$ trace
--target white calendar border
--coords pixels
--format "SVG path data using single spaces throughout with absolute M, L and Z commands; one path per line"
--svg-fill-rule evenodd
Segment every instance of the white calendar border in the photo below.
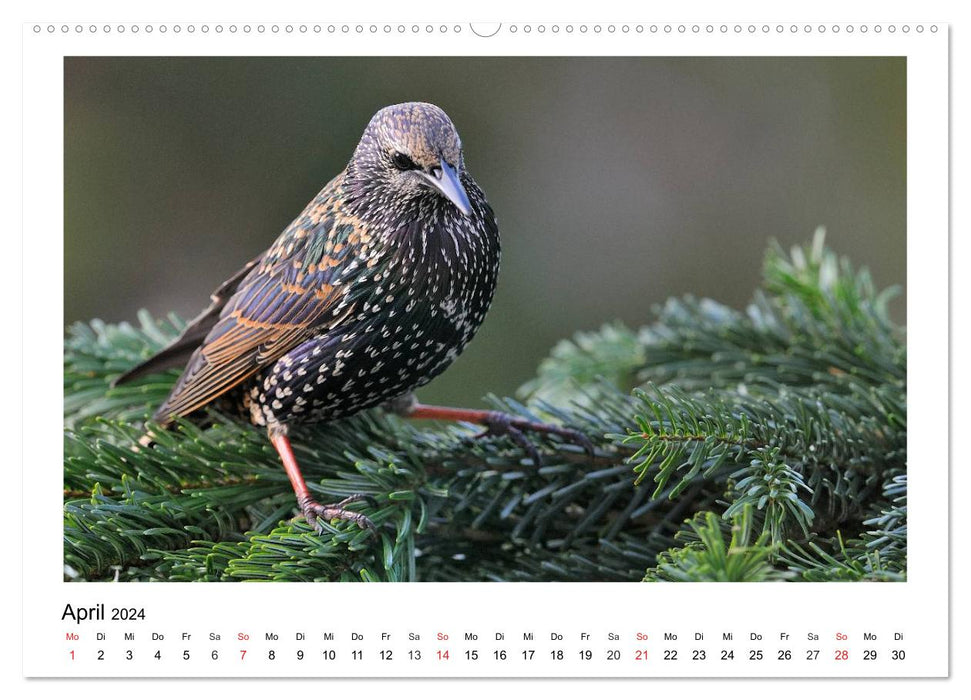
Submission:
M 403 584 L 342 587 L 343 611 L 329 611 L 333 625 L 352 624 L 351 610 L 367 610 L 383 619 L 393 619 L 399 610 L 446 609 L 468 621 L 464 627 L 495 625 L 496 609 L 513 619 L 531 619 L 537 631 L 557 627 L 553 614 L 567 608 L 592 629 L 603 629 L 598 620 L 631 620 L 624 633 L 634 632 L 639 623 L 655 632 L 665 626 L 684 630 L 673 601 L 690 599 L 698 614 L 740 631 L 753 623 L 721 608 L 778 610 L 794 605 L 786 626 L 813 625 L 823 613 L 864 623 L 868 612 L 894 610 L 895 623 L 922 636 L 904 675 L 941 675 L 947 672 L 947 571 L 934 570 L 930 564 L 947 560 L 947 541 L 937 534 L 947 529 L 947 511 L 938 500 L 947 481 L 947 446 L 944 438 L 921 455 L 927 466 L 909 483 L 910 531 L 909 582 L 901 584 L 692 584 L 654 587 L 637 584 Z M 835 23 L 795 23 L 797 31 L 746 34 L 748 23 L 726 23 L 730 31 L 706 33 L 706 23 L 657 22 L 661 30 L 642 38 L 604 31 L 565 41 L 563 33 L 508 33 L 470 44 L 470 35 L 450 32 L 424 34 L 419 53 L 433 55 L 650 55 L 908 55 L 908 305 L 910 430 L 916 435 L 940 435 L 939 426 L 926 407 L 939 406 L 947 385 L 947 132 L 946 24 L 936 35 L 898 32 L 849 36 L 832 32 Z M 60 517 L 61 456 L 59 406 L 49 398 L 61 394 L 60 377 L 49 369 L 60 366 L 61 326 L 49 320 L 62 317 L 62 276 L 47 277 L 55 283 L 25 296 L 24 336 L 32 340 L 24 358 L 24 375 L 31 377 L 31 393 L 24 396 L 25 440 L 31 443 L 30 487 L 31 541 L 24 546 L 24 581 L 25 671 L 28 675 L 61 675 L 38 652 L 49 648 L 66 627 L 60 622 L 61 601 L 104 601 L 110 605 L 141 604 L 160 620 L 185 611 L 189 591 L 199 610 L 236 609 L 245 601 L 271 593 L 283 599 L 281 610 L 261 606 L 247 626 L 272 625 L 274 619 L 294 619 L 286 606 L 301 597 L 320 598 L 319 584 L 66 584 L 61 581 Z M 62 265 L 61 250 L 51 251 L 50 236 L 62 233 L 62 131 L 61 59 L 63 55 L 318 55 L 401 55 L 417 53 L 411 35 L 377 34 L 335 31 L 323 45 L 299 30 L 274 34 L 208 33 L 172 35 L 124 32 L 93 37 L 80 33 L 45 32 L 24 28 L 24 257 Z M 637 622 L 630 610 L 650 610 L 652 598 L 664 606 Z M 577 610 L 577 602 L 593 599 L 599 607 Z M 37 499 L 43 493 L 59 494 L 55 499 Z M 37 510 L 50 511 L 52 517 L 36 517 Z M 827 26 L 826 34 L 804 28 Z M 716 602 L 699 602 L 707 595 L 717 596 Z M 382 673 L 368 666 L 361 675 Z M 233 620 L 213 624 L 229 629 Z

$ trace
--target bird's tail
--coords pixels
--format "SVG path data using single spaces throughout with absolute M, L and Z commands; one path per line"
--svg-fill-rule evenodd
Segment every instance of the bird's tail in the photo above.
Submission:
M 116 377 L 111 383 L 113 387 L 132 381 L 140 377 L 185 365 L 193 353 L 203 342 L 217 322 L 224 307 L 241 282 L 262 259 L 262 254 L 250 261 L 212 293 L 210 306 L 189 322 L 181 334 L 167 346 L 148 359 Z

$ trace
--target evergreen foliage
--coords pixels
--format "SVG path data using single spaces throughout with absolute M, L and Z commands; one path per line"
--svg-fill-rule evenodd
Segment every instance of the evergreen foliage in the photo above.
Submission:
M 518 399 L 489 399 L 498 410 L 580 429 L 596 443 L 595 456 L 550 437 L 534 435 L 545 463 L 535 468 L 523 450 L 505 438 L 472 439 L 476 426 L 411 423 L 376 409 L 343 421 L 298 429 L 292 441 L 308 482 L 322 503 L 362 493 L 375 499 L 353 505 L 379 526 L 377 538 L 349 523 L 326 524 L 318 535 L 299 517 L 286 475 L 264 432 L 212 410 L 205 428 L 184 421 L 171 431 L 158 431 L 154 448 L 135 449 L 146 421 L 179 376 L 176 370 L 111 389 L 109 380 L 164 345 L 183 325 L 175 316 L 159 322 L 142 313 L 138 325 L 76 324 L 66 333 L 64 378 L 64 560 L 66 580 L 261 581 L 557 580 L 736 581 L 904 580 L 906 569 L 906 355 L 904 330 L 892 323 L 886 308 L 894 290 L 877 291 L 865 270 L 856 270 L 825 247 L 821 231 L 809 245 L 786 253 L 775 245 L 766 255 L 763 285 L 744 312 L 693 297 L 668 300 L 652 323 L 636 331 L 617 324 L 558 343 Z

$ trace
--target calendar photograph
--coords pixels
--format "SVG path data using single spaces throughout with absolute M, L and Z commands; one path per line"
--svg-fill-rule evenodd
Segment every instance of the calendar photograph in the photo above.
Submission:
M 63 450 L 63 582 L 78 582 L 662 582 L 901 582 L 907 580 L 907 59 L 903 56 L 67 56 L 63 60 Z

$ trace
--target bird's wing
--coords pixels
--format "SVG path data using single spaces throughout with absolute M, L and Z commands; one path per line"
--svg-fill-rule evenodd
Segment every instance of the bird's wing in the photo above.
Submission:
M 263 258 L 262 252 L 237 272 L 212 293 L 210 306 L 189 322 L 180 335 L 165 347 L 146 360 L 115 378 L 110 385 L 114 387 L 150 374 L 156 373 L 185 364 L 191 355 L 199 346 L 218 321 L 221 312 L 242 281 Z
M 358 241 L 365 235 L 360 229 L 360 222 L 349 222 L 321 211 L 322 205 L 315 208 L 313 203 L 290 226 L 243 281 L 221 311 L 218 319 L 194 354 L 172 393 L 155 414 L 155 419 L 165 425 L 174 417 L 192 413 L 269 365 L 310 337 L 337 326 L 354 311 L 353 300 L 362 293 L 361 285 L 354 283 L 355 270 L 364 269 L 354 258 L 359 246 L 347 244 L 349 236 Z

